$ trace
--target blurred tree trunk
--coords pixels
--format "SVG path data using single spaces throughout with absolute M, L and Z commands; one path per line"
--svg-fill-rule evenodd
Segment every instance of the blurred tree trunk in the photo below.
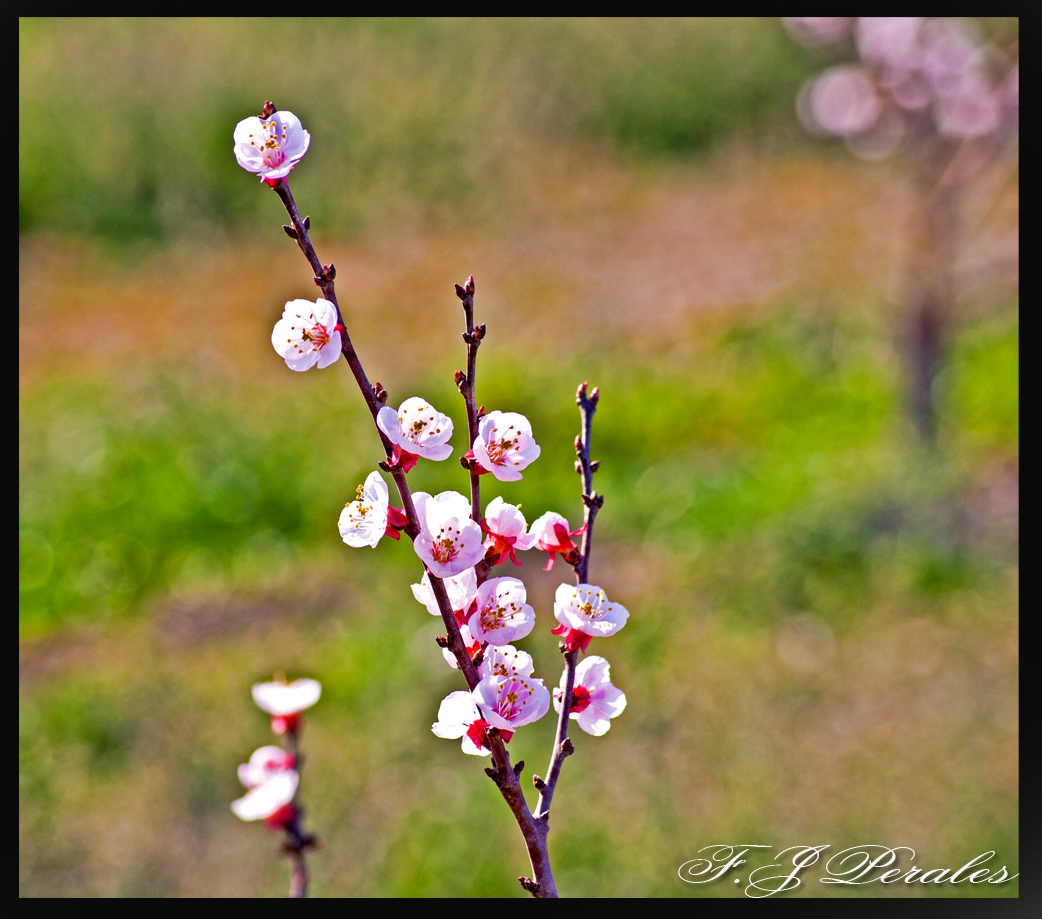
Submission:
M 934 135 L 914 147 L 917 151 L 912 164 L 912 176 L 916 201 L 912 216 L 911 244 L 905 305 L 906 347 L 909 366 L 909 406 L 915 429 L 925 442 L 932 444 L 936 434 L 936 406 L 934 400 L 934 384 L 943 359 L 943 348 L 955 298 L 954 265 L 958 226 L 958 210 L 960 186 L 950 170 L 957 146 Z

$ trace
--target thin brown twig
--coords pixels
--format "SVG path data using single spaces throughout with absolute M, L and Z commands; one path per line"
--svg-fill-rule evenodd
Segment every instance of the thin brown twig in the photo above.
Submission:
M 575 442 L 577 458 L 576 467 L 582 478 L 582 498 L 584 506 L 584 524 L 580 551 L 577 559 L 572 563 L 577 584 L 588 583 L 589 558 L 591 547 L 593 525 L 597 512 L 603 504 L 603 497 L 597 495 L 592 486 L 592 477 L 599 467 L 599 462 L 590 460 L 590 444 L 593 417 L 599 400 L 599 391 L 596 387 L 588 395 L 588 382 L 583 382 L 577 390 L 576 399 L 581 415 L 581 432 Z M 579 650 L 568 651 L 563 640 L 559 645 L 565 660 L 565 682 L 554 745 L 546 779 L 535 782 L 540 793 L 536 808 L 536 819 L 548 826 L 550 807 L 565 758 L 575 751 L 567 735 L 573 697 L 575 673 Z
M 456 294 L 462 302 L 466 321 L 466 331 L 462 336 L 467 346 L 467 370 L 465 374 L 461 371 L 457 371 L 455 378 L 457 386 L 465 401 L 467 416 L 470 449 L 478 436 L 478 411 L 475 392 L 477 350 L 485 334 L 486 328 L 485 324 L 475 327 L 474 322 L 474 305 L 473 300 L 475 289 L 473 276 L 469 276 L 464 285 L 455 284 Z M 469 465 L 472 513 L 472 518 L 476 523 L 481 521 L 480 486 L 480 478 L 472 463 Z M 480 570 L 478 578 L 479 585 L 484 579 Z
M 282 847 L 291 858 L 292 866 L 289 898 L 306 898 L 309 878 L 304 853 L 306 849 L 315 845 L 315 838 L 304 831 L 302 823 L 303 811 L 298 802 L 300 788 L 298 783 L 297 793 L 294 797 L 293 805 L 295 809 L 293 819 L 284 827 L 287 838 Z M 299 738 L 297 729 L 286 733 L 286 749 L 293 757 L 294 767 L 299 776 L 302 765 L 299 749 Z
M 520 786 L 518 777 L 522 764 L 512 767 L 503 741 L 497 730 L 489 730 L 488 739 L 494 765 L 488 770 L 512 812 L 525 840 L 535 880 L 522 879 L 523 886 L 538 898 L 554 898 L 558 896 L 551 869 L 546 844 L 546 824 L 533 817 Z M 323 297 L 335 305 L 339 324 L 345 325 L 335 294 L 334 284 L 335 270 L 332 265 L 322 266 L 308 235 L 309 221 L 301 219 L 287 182 L 281 179 L 272 186 L 283 202 L 292 222 L 293 236 L 315 273 L 315 282 L 323 292 Z M 454 656 L 472 692 L 480 678 L 462 639 L 443 581 L 430 573 L 429 578 L 448 636 L 446 645 Z M 379 384 L 375 389 L 369 382 L 345 328 L 342 332 L 342 351 L 374 419 L 386 402 L 387 394 Z M 385 462 L 380 466 L 390 472 L 396 484 L 408 522 L 405 532 L 413 540 L 419 534 L 421 527 L 404 471 Z M 392 445 L 377 428 L 387 456 L 392 454 Z

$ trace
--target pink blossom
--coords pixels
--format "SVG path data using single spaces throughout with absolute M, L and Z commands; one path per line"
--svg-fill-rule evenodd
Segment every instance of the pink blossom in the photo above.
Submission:
M 272 830 L 285 825 L 296 817 L 296 809 L 292 804 L 299 781 L 298 773 L 292 767 L 274 772 L 267 780 L 249 789 L 245 796 L 232 802 L 230 807 L 237 816 L 246 821 L 264 819 Z
M 516 649 L 511 644 L 500 646 L 490 646 L 486 649 L 481 663 L 478 667 L 478 674 L 483 679 L 490 676 L 498 679 L 516 676 L 526 677 L 531 675 L 534 669 L 532 657 L 527 652 Z
M 385 535 L 396 540 L 400 538 L 399 531 L 409 523 L 403 511 L 389 506 L 389 490 L 379 473 L 375 471 L 368 476 L 364 485 L 358 485 L 356 499 L 346 505 L 339 518 L 338 526 L 341 537 L 346 544 L 353 547 L 376 546 Z
M 570 718 L 578 720 L 581 729 L 595 736 L 602 736 L 610 727 L 610 720 L 620 714 L 626 707 L 626 698 L 623 692 L 612 685 L 609 678 L 609 663 L 599 656 L 590 656 L 578 664 L 575 671 Z M 560 688 L 554 690 L 554 708 L 560 713 L 567 675 L 566 671 L 562 676 Z
M 498 728 L 501 732 L 514 731 L 519 727 L 539 720 L 549 710 L 550 694 L 539 678 L 512 674 L 504 677 L 490 675 L 482 679 L 473 690 L 473 697 L 489 726 Z
M 279 773 L 293 769 L 295 763 L 294 756 L 279 746 L 267 745 L 258 749 L 252 754 L 249 763 L 238 766 L 238 776 L 241 783 L 247 788 L 254 788 L 263 784 Z
M 414 503 L 422 530 L 413 543 L 414 549 L 433 575 L 440 578 L 448 578 L 461 573 L 466 569 L 474 566 L 483 556 L 482 537 L 480 526 L 470 518 L 471 505 L 468 499 L 458 493 L 449 491 L 433 497 L 423 492 L 413 494 Z
M 272 716 L 272 731 L 278 735 L 286 733 L 294 733 L 298 730 L 301 713 L 316 703 L 321 695 L 321 686 L 316 680 L 303 678 L 289 683 L 280 681 L 254 684 L 252 688 L 252 696 L 257 706 Z
M 403 402 L 397 411 L 389 406 L 382 407 L 377 415 L 377 425 L 393 446 L 392 465 L 401 464 L 404 471 L 408 473 L 420 457 L 437 461 L 446 459 L 452 453 L 452 447 L 447 442 L 453 433 L 453 423 L 449 417 L 437 411 L 421 397 L 411 397 Z
M 277 111 L 268 118 L 250 117 L 238 122 L 233 134 L 235 158 L 241 167 L 260 176 L 260 180 L 272 184 L 279 179 L 287 176 L 306 153 L 310 142 L 310 136 L 294 113 L 286 111 Z
M 475 639 L 466 624 L 460 624 L 459 628 L 461 637 L 468 654 L 473 662 L 477 657 L 478 653 L 482 651 L 482 644 Z M 445 660 L 453 669 L 459 669 L 459 664 L 453 652 L 447 648 L 442 648 L 442 653 Z
M 468 625 L 476 640 L 494 645 L 504 645 L 527 636 L 535 625 L 535 614 L 533 608 L 526 603 L 526 590 L 524 584 L 518 579 L 510 577 L 488 579 L 478 588 L 476 610 L 469 618 Z
M 518 506 L 505 503 L 501 497 L 497 497 L 487 505 L 485 517 L 481 521 L 482 528 L 489 538 L 483 543 L 487 555 L 498 555 L 496 565 L 502 564 L 508 556 L 515 565 L 520 565 L 516 558 L 515 551 L 531 549 L 535 543 L 535 536 L 526 535 L 527 523 Z
M 477 586 L 474 568 L 468 568 L 460 574 L 443 579 L 447 594 L 458 623 L 466 622 L 477 596 Z M 441 612 L 430 583 L 429 574 L 425 571 L 420 583 L 410 585 L 416 600 L 425 605 L 429 613 L 434 616 L 440 616 Z
M 534 547 L 550 553 L 544 570 L 552 570 L 556 555 L 564 555 L 567 561 L 570 556 L 574 557 L 579 550 L 571 538 L 581 534 L 585 530 L 585 525 L 574 531 L 570 531 L 568 521 L 561 515 L 554 512 L 547 512 L 537 519 L 531 526 L 529 535 L 534 539 Z
M 461 745 L 463 752 L 473 755 L 490 755 L 491 751 L 487 744 L 487 730 L 489 725 L 482 717 L 471 693 L 461 690 L 450 693 L 444 698 L 439 708 L 438 719 L 432 726 L 432 732 L 439 737 L 449 739 L 463 738 Z
M 344 327 L 338 322 L 336 306 L 331 302 L 320 297 L 315 303 L 300 299 L 287 302 L 282 317 L 276 324 L 272 333 L 272 343 L 275 350 L 286 362 L 290 369 L 300 372 L 305 371 L 316 365 L 320 370 L 331 365 L 340 357 L 342 344 L 340 332 Z
M 501 481 L 516 481 L 522 478 L 521 471 L 533 462 L 540 455 L 541 449 L 534 441 L 529 421 L 522 414 L 494 411 L 482 417 L 479 422 L 478 434 L 468 455 L 476 461 L 475 471 L 479 473 L 491 473 Z
M 565 636 L 567 651 L 581 649 L 584 653 L 592 637 L 609 637 L 621 629 L 627 621 L 629 613 L 621 604 L 609 602 L 602 588 L 588 584 L 572 585 L 561 584 L 555 594 L 554 614 L 560 625 L 552 630 L 553 634 Z

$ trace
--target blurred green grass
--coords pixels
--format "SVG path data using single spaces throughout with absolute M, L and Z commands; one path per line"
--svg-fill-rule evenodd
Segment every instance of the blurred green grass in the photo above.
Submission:
M 921 457 L 901 440 L 901 399 L 896 370 L 873 339 L 873 328 L 856 317 L 816 317 L 783 309 L 765 322 L 737 324 L 708 343 L 697 363 L 664 358 L 649 368 L 619 350 L 575 355 L 570 372 L 533 366 L 490 344 L 484 353 L 496 372 L 483 379 L 483 401 L 527 412 L 545 449 L 539 473 L 509 491 L 533 519 L 548 508 L 574 509 L 576 481 L 571 473 L 572 379 L 590 376 L 606 395 L 596 430 L 600 491 L 611 496 L 612 509 L 600 524 L 604 539 L 737 550 L 767 533 L 778 568 L 740 587 L 771 598 L 769 603 L 742 602 L 741 615 L 768 618 L 806 604 L 818 572 L 830 586 L 834 616 L 871 585 L 872 559 L 901 535 L 903 558 L 920 558 L 912 582 L 941 585 L 971 577 L 975 556 L 959 549 L 940 506 L 972 472 L 975 451 L 1017 453 L 1017 327 L 1007 316 L 960 338 L 947 376 L 946 431 L 954 458 L 942 462 Z M 334 536 L 336 513 L 370 471 L 376 443 L 360 402 L 348 399 L 334 374 L 313 374 L 289 387 L 179 377 L 171 372 L 116 385 L 103 379 L 51 379 L 23 394 L 20 406 L 20 624 L 23 636 L 48 631 L 80 616 L 95 617 L 143 609 L 146 598 L 184 584 L 281 576 Z M 423 392 L 452 415 L 458 432 L 466 426 L 450 381 L 418 378 L 401 383 L 398 393 Z M 456 464 L 421 466 L 412 487 L 433 493 L 460 486 Z M 489 481 L 488 498 L 504 490 Z
M 276 214 L 275 203 L 255 193 L 230 155 L 232 126 L 259 109 L 266 96 L 298 115 L 314 137 L 307 167 L 294 176 L 298 198 L 309 201 L 313 218 L 341 233 L 419 217 L 436 223 L 502 219 L 503 212 L 525 202 L 525 160 L 546 143 L 604 143 L 640 156 L 686 156 L 740 136 L 792 135 L 793 94 L 815 64 L 772 19 L 583 20 L 579 19 L 290 19 L 20 19 L 19 31 L 19 230 L 48 229 L 122 241 L 151 240 L 238 228 L 251 219 Z
M 790 844 L 793 832 L 840 842 L 902 834 L 940 866 L 993 847 L 1015 860 L 1018 806 L 1009 782 L 1009 638 L 1016 630 L 1016 533 L 974 517 L 973 490 L 1017 457 L 1017 322 L 1011 309 L 958 337 L 942 407 L 944 451 L 928 455 L 906 437 L 897 376 L 882 328 L 856 314 L 840 317 L 783 309 L 696 337 L 698 361 L 673 360 L 667 347 L 654 368 L 617 348 L 577 355 L 570 367 L 523 366 L 488 342 L 482 401 L 527 410 L 545 452 L 510 494 L 531 518 L 552 507 L 578 518 L 570 442 L 576 426 L 572 384 L 581 371 L 603 390 L 593 438 L 604 504 L 592 571 L 634 614 L 624 634 L 607 652 L 632 708 L 596 746 L 582 736 L 559 802 L 551 845 L 563 889 L 571 895 L 714 895 L 672 877 L 697 840 L 737 833 Z M 308 721 L 305 799 L 326 847 L 313 858 L 316 894 L 511 896 L 525 855 L 491 783 L 427 730 L 440 697 L 458 686 L 433 644 L 437 628 L 407 592 L 419 569 L 407 544 L 348 551 L 334 533 L 337 510 L 372 466 L 377 444 L 360 404 L 347 403 L 334 371 L 264 385 L 180 377 L 171 371 L 129 385 L 102 378 L 51 380 L 22 393 L 20 626 L 48 672 L 48 640 L 75 660 L 23 693 L 19 714 L 22 894 L 282 894 L 283 879 L 269 835 L 229 818 L 236 766 L 265 736 L 264 718 L 249 705 L 248 684 L 280 669 L 321 679 L 324 697 Z M 853 749 L 813 755 L 830 796 L 815 791 L 797 818 L 783 803 L 805 783 L 806 746 L 848 707 Z M 548 718 L 512 740 L 513 755 L 537 772 L 554 730 Z M 451 380 L 406 376 L 399 392 L 423 392 L 463 424 Z M 450 462 L 422 465 L 410 475 L 416 489 L 460 488 L 462 472 Z M 521 570 L 545 627 L 555 577 L 528 559 Z M 525 641 L 543 671 L 556 656 L 547 626 Z M 947 896 L 1016 896 L 1016 883 L 943 892 Z M 875 720 L 925 694 L 937 696 L 920 714 Z M 868 710 L 848 697 L 865 678 L 877 685 Z M 873 668 L 904 653 L 913 656 L 881 677 Z M 939 786 L 960 805 L 946 808 L 933 799 Z M 797 897 L 836 893 L 808 883 Z M 786 752 L 788 732 L 812 737 Z

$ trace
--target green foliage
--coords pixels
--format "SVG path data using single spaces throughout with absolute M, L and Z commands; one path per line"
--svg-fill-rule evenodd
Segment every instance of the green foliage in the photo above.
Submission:
M 118 240 L 149 239 L 234 227 L 260 213 L 276 214 L 278 201 L 256 194 L 255 180 L 235 165 L 231 133 L 238 120 L 257 113 L 266 96 L 299 115 L 316 140 L 294 179 L 300 200 L 312 201 L 311 215 L 325 227 L 347 232 L 407 214 L 440 220 L 465 211 L 468 219 L 493 218 L 525 190 L 512 191 L 517 168 L 546 142 L 593 140 L 640 153 L 676 155 L 706 149 L 737 133 L 757 136 L 791 122 L 794 92 L 813 65 L 774 20 L 299 20 L 21 19 L 19 33 L 19 230 L 48 229 Z

